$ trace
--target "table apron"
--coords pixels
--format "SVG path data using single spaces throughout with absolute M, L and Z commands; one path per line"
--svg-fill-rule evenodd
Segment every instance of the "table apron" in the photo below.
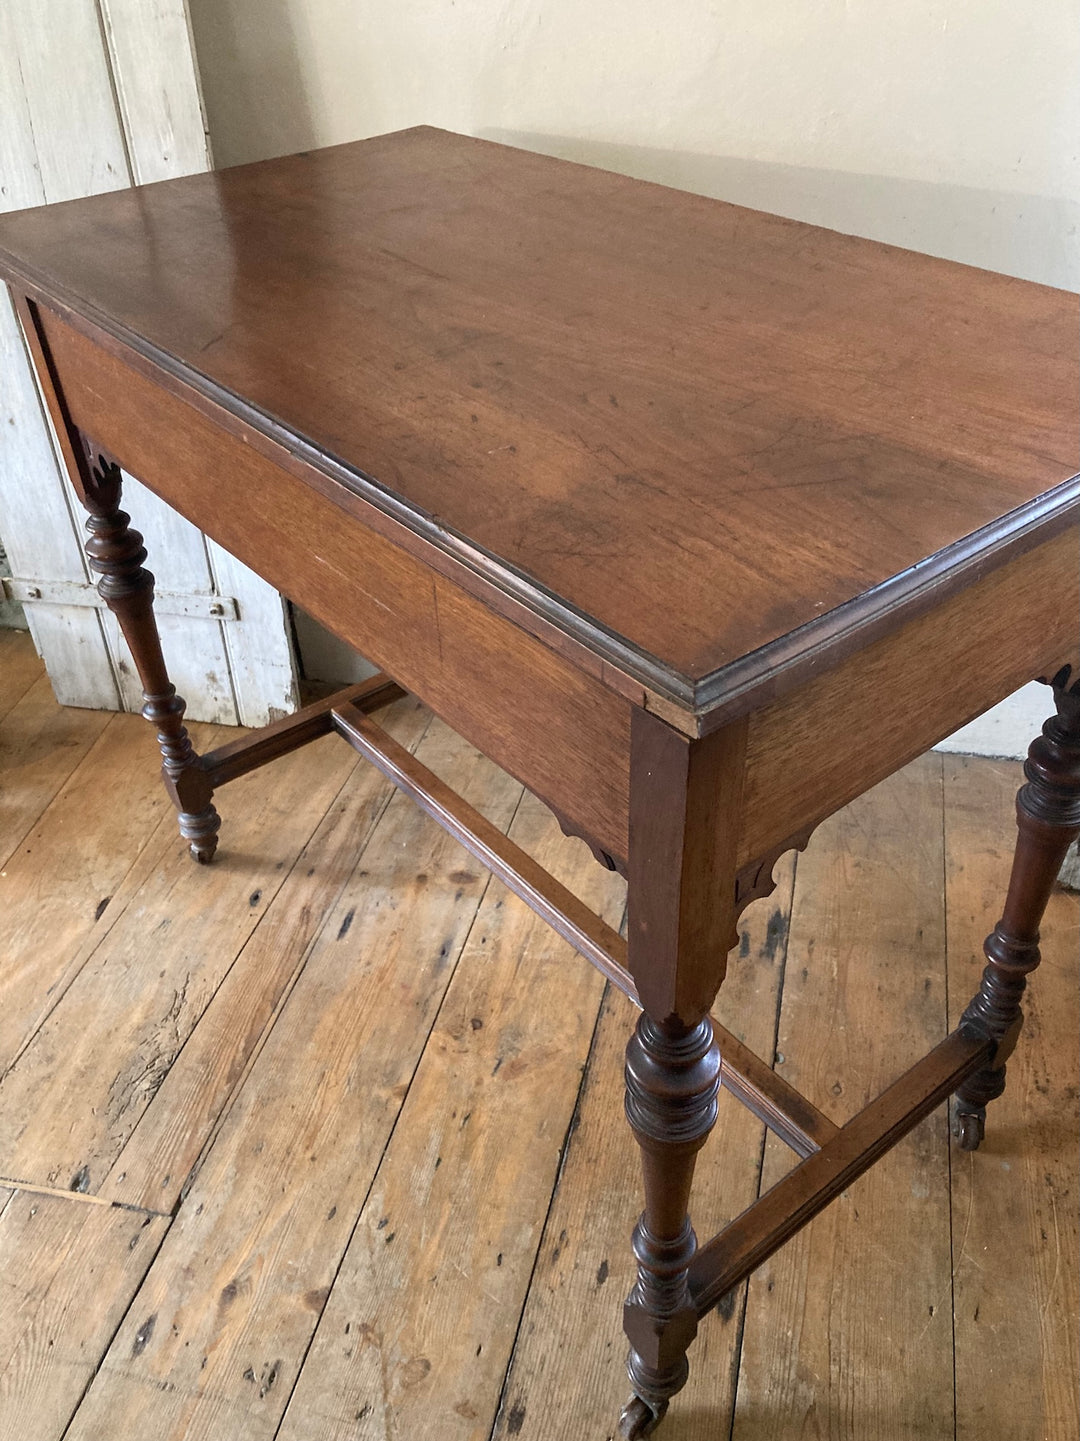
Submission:
M 283 464 L 233 418 L 172 380 L 158 384 L 146 374 L 147 362 L 129 363 L 116 353 L 116 341 L 99 344 L 41 305 L 38 320 L 71 421 L 148 487 L 406 688 L 557 811 L 565 826 L 624 863 L 628 854 L 631 702 L 456 584 L 443 572 L 364 523 L 368 503 L 343 491 L 341 504 L 305 477 L 306 463 L 282 450 Z M 748 718 L 744 783 L 739 815 L 718 815 L 717 824 L 738 826 L 735 860 L 744 894 L 765 892 L 773 858 L 830 814 L 1029 680 L 1080 660 L 1080 526 L 1074 526 L 974 578 L 969 585 Z
M 626 854 L 630 702 L 369 526 L 352 508 L 363 511 L 367 503 L 346 494 L 346 509 L 303 478 L 304 464 L 290 456 L 288 469 L 206 413 L 207 402 L 190 403 L 129 365 L 42 306 L 37 309 L 54 372 L 72 423 L 171 506 L 388 674 L 561 814 L 571 828 L 619 858 Z
M 750 717 L 738 860 L 740 866 L 801 834 L 1030 681 L 1038 677 L 1052 678 L 1063 665 L 1080 663 L 1080 527 L 1080 522 L 992 570 L 946 600 Z

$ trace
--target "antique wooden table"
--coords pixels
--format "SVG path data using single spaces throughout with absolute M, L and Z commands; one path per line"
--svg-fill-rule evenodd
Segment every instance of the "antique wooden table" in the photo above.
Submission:
M 11 285 L 71 476 L 90 514 L 88 552 L 138 664 L 182 831 L 200 861 L 212 857 L 220 824 L 211 796 L 225 781 L 334 729 L 426 808 L 644 1009 L 627 1051 L 626 1112 L 644 1158 L 644 1211 L 633 1236 L 638 1275 L 624 1307 L 633 1395 L 620 1424 L 624 1438 L 647 1435 L 687 1376 L 686 1350 L 703 1315 L 936 1105 L 955 1092 L 959 1144 L 977 1146 L 987 1102 L 1001 1092 L 1045 903 L 1065 847 L 1080 828 L 1080 576 L 1075 296 L 477 140 L 422 130 L 7 216 L 0 223 L 0 269 Z M 1033 676 L 1052 683 L 1058 710 L 1032 747 L 1018 804 L 1019 842 L 1003 919 L 987 942 L 985 978 L 956 1033 L 840 1128 L 708 1018 L 742 907 L 770 889 L 773 862 L 832 812 Z M 160 654 L 142 543 L 120 507 L 120 464 L 381 667 L 386 674 L 209 755 L 195 755 Z M 406 687 L 544 800 L 630 884 L 626 942 L 385 734 L 370 715 Z M 720 1083 L 749 1105 L 801 1158 L 787 1176 L 717 1236 L 698 1245 L 687 1214 L 694 1160 L 713 1123 Z

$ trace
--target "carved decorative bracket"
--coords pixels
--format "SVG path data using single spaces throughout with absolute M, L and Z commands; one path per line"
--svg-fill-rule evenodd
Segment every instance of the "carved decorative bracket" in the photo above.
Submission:
M 815 827 L 808 827 L 772 847 L 765 855 L 742 868 L 735 878 L 735 893 L 734 928 L 729 948 L 734 948 L 739 940 L 737 923 L 743 911 L 754 901 L 769 896 L 777 887 L 772 873 L 778 861 L 788 850 L 804 851 Z M 581 840 L 587 845 L 596 860 L 607 869 L 617 872 L 625 878 L 627 874 L 626 862 L 606 851 L 577 825 L 559 811 L 551 809 L 564 835 Z
M 1073 696 L 1080 696 L 1080 667 L 1076 667 L 1071 664 L 1066 664 L 1056 673 L 1052 677 L 1042 676 L 1035 678 L 1041 683 L 1049 685 L 1058 693 Z
M 93 517 L 103 519 L 118 511 L 122 492 L 122 472 L 118 462 L 88 440 L 83 442 L 87 465 L 81 467 L 84 492 L 83 503 Z
M 625 861 L 614 856 L 603 848 L 579 826 L 555 808 L 549 806 L 562 831 L 565 836 L 582 840 L 590 850 L 595 860 L 607 870 L 614 871 L 626 878 L 627 874 L 627 866 Z
M 734 917 L 734 929 L 730 944 L 732 949 L 739 943 L 738 922 L 744 910 L 754 901 L 771 895 L 777 884 L 773 876 L 775 866 L 782 855 L 792 849 L 804 851 L 814 830 L 812 826 L 806 828 L 773 847 L 762 857 L 740 870 L 736 877 L 736 895 Z

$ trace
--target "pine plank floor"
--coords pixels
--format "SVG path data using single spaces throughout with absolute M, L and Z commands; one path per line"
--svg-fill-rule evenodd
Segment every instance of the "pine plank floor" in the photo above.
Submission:
M 637 1165 L 621 1113 L 621 1052 L 634 1017 L 628 1003 L 348 748 L 330 736 L 223 791 L 222 852 L 210 869 L 189 863 L 158 785 L 154 737 L 139 718 L 57 708 L 26 636 L 0 632 L 0 1439 L 16 1441 L 610 1441 L 624 1392 L 620 1304 L 631 1277 L 628 1235 L 639 1205 Z M 704 1322 L 690 1376 L 659 1436 L 686 1441 L 1077 1441 L 1078 1417 L 1078 899 L 1061 891 L 1052 899 L 1023 1039 L 982 1151 L 971 1157 L 950 1148 L 944 1110 L 924 1123 Z M 928 754 L 826 823 L 803 856 L 782 859 L 775 895 L 749 909 L 717 1017 L 840 1121 L 944 1035 L 978 981 L 980 940 L 997 918 L 1009 861 L 1017 764 Z M 515 783 L 408 699 L 386 715 L 394 734 L 617 926 L 626 892 Z M 782 1173 L 791 1155 L 727 1097 L 699 1166 L 694 1208 L 699 1233 L 711 1233 Z M 221 732 L 193 727 L 201 747 Z

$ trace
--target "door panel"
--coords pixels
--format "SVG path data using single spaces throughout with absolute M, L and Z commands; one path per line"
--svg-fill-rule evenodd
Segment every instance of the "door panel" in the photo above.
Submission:
M 184 0 L 4 0 L 0 19 L 0 208 L 22 208 L 207 169 L 209 155 Z M 19 589 L 39 588 L 42 599 L 25 603 L 26 618 L 60 701 L 95 708 L 139 710 L 142 701 L 134 668 L 115 621 L 83 588 L 83 603 L 72 603 L 72 585 L 84 588 L 90 578 L 82 549 L 83 513 L 64 474 L 6 291 L 0 297 L 0 530 Z M 293 710 L 297 703 L 295 664 L 283 602 L 277 593 L 130 478 L 125 482 L 125 507 L 144 536 L 159 589 L 177 595 L 221 596 L 223 618 L 161 614 L 159 621 L 167 664 L 193 719 L 258 725 Z

